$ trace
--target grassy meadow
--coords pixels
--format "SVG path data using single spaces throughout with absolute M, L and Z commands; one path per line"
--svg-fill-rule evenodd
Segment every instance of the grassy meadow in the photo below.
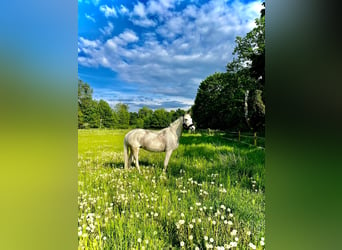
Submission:
M 216 133 L 212 135 L 198 133 L 192 134 L 183 132 L 178 149 L 174 151 L 171 157 L 166 175 L 162 172 L 165 153 L 154 153 L 140 150 L 139 161 L 142 172 L 140 175 L 134 166 L 127 170 L 123 170 L 123 139 L 128 130 L 78 130 L 78 167 L 79 171 L 78 184 L 78 204 L 79 208 L 78 221 L 78 233 L 79 249 L 265 249 L 265 170 L 264 165 L 265 153 L 263 149 L 224 139 L 222 134 Z

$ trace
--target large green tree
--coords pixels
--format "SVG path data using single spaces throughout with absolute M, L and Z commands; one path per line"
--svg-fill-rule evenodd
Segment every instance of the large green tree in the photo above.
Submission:
M 245 91 L 245 120 L 250 128 L 254 130 L 264 130 L 265 118 L 265 106 L 266 102 L 265 83 L 265 9 L 266 8 L 262 8 L 260 18 L 255 19 L 256 27 L 247 33 L 245 37 L 236 37 L 236 46 L 233 52 L 236 56 L 232 62 L 227 65 L 227 70 L 228 72 L 237 74 L 242 85 L 244 85 Z M 262 4 L 265 7 L 265 3 Z
M 196 123 L 199 128 L 226 129 L 244 129 L 243 114 L 244 90 L 238 79 L 237 75 L 228 73 L 216 73 L 203 80 L 199 87 L 194 106 L 192 108 L 193 117 Z
M 226 73 L 216 73 L 209 76 L 203 81 L 201 83 L 198 90 L 192 110 L 194 119 L 196 123 L 199 128 L 214 128 L 212 129 L 220 128 L 220 122 L 222 118 L 218 112 L 221 108 L 221 102 L 220 97 L 224 86 L 226 82 Z

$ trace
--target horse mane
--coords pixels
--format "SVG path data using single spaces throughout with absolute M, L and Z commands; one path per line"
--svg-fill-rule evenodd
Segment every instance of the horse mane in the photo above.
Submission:
M 180 121 L 182 117 L 182 116 L 178 118 L 169 125 L 169 127 L 170 127 L 178 123 L 179 121 L 180 123 Z

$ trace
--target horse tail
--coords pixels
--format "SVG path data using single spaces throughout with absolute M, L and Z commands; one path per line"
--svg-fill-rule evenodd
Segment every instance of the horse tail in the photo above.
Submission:
M 128 145 L 126 137 L 125 136 L 124 143 L 124 168 L 127 169 L 128 169 L 128 160 L 129 154 L 128 156 L 129 152 Z

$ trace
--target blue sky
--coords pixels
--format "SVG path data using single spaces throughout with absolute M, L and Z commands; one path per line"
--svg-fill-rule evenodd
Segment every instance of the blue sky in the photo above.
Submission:
M 130 111 L 136 111 L 143 106 L 147 106 L 153 109 L 164 108 L 168 110 L 177 108 L 188 109 L 193 105 L 199 84 L 208 76 L 216 72 L 224 72 L 226 64 L 232 60 L 236 36 L 243 36 L 255 26 L 254 19 L 260 16 L 261 1 L 230 1 L 218 0 L 208 1 L 194 0 L 190 1 L 174 0 L 123 1 L 118 0 L 78 0 L 78 78 L 90 84 L 94 91 L 93 95 L 94 99 L 105 99 L 113 108 L 116 103 L 121 102 L 129 105 Z

